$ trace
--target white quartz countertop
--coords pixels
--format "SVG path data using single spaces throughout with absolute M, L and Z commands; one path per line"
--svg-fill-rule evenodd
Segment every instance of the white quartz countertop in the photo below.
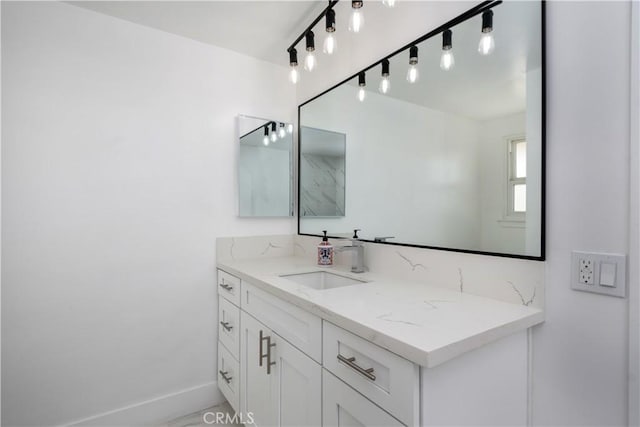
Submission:
M 437 286 L 403 280 L 398 280 L 371 273 L 353 274 L 343 267 L 337 266 L 327 268 L 314 265 L 307 258 L 283 257 L 254 260 L 218 261 L 218 267 L 326 320 L 424 367 L 433 367 L 464 353 L 516 332 L 523 330 L 544 321 L 544 311 L 536 308 L 503 302 L 484 297 L 476 296 Z M 367 281 L 368 283 L 323 290 L 316 290 L 296 283 L 279 275 L 319 271 L 323 270 Z

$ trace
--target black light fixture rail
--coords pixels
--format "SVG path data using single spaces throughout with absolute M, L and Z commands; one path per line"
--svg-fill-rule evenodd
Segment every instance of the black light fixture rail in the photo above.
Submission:
M 329 4 L 318 16 L 295 40 L 287 50 L 287 52 L 291 52 L 300 41 L 305 37 L 308 32 L 312 30 L 315 25 L 326 15 L 328 11 L 332 9 L 334 5 L 338 3 L 339 0 L 329 0 Z
M 266 126 L 270 128 L 271 128 L 272 123 L 277 123 L 273 121 L 269 121 L 265 123 L 240 136 L 240 140 L 241 139 L 259 130 L 264 128 Z
M 385 61 L 405 51 L 409 48 L 437 35 L 488 10 L 503 3 L 503 0 L 488 0 L 482 2 L 460 15 L 413 41 L 398 49 L 376 62 L 352 75 L 338 83 L 332 87 L 307 100 L 298 107 L 300 107 L 312 101 L 330 91 L 336 87 L 358 76 L 361 72 L 366 72 L 375 67 L 381 65 Z M 301 40 L 304 34 L 297 40 Z M 322 18 L 320 16 L 318 20 Z M 294 44 L 290 49 L 296 44 Z

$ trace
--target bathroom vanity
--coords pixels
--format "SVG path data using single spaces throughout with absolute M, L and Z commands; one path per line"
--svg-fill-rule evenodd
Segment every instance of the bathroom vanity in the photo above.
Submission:
M 527 328 L 543 321 L 543 310 L 466 294 L 450 289 L 394 279 L 371 273 L 353 274 L 340 266 L 324 269 L 313 265 L 308 256 L 218 261 L 219 322 L 218 385 L 233 408 L 244 415 L 251 413 L 257 426 L 340 426 L 363 425 L 406 426 L 478 423 L 510 425 L 526 425 L 527 409 Z
M 354 426 L 527 425 L 530 394 L 529 328 L 543 321 L 544 265 L 544 141 L 544 3 L 488 1 L 478 5 L 298 106 L 298 235 L 281 238 L 282 244 L 247 237 L 243 251 L 239 247 L 241 238 L 218 239 L 219 342 L 218 359 L 218 385 L 235 410 L 262 426 Z M 349 272 L 347 261 L 326 269 L 314 265 L 314 251 L 325 229 L 333 240 L 346 237 L 356 226 L 364 229 L 357 247 L 366 246 L 366 260 L 361 256 L 355 270 L 371 269 L 358 275 Z M 393 91 L 367 89 L 364 77 L 374 80 L 379 67 L 384 82 L 391 70 L 417 64 L 419 50 L 421 65 L 429 77 L 418 82 L 395 77 Z M 455 71 L 437 69 L 438 57 L 450 56 L 452 30 L 460 60 Z M 492 31 L 489 21 L 496 23 L 496 54 L 477 49 L 478 37 Z M 281 189 L 296 187 L 285 181 Z

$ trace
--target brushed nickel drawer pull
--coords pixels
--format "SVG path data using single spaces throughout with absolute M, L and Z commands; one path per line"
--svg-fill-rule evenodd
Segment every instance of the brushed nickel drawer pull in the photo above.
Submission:
M 356 371 L 362 375 L 375 382 L 376 376 L 372 373 L 374 373 L 374 368 L 369 368 L 365 369 L 355 363 L 355 357 L 351 357 L 347 358 L 338 353 L 337 359 Z
M 233 378 L 227 376 L 228 372 L 229 371 L 224 371 L 220 370 L 219 372 L 222 377 L 226 382 L 228 384 L 230 383 Z
M 233 328 L 234 327 L 230 325 L 229 322 L 227 322 L 221 321 L 220 323 L 227 332 L 230 332 Z
M 228 291 L 229 291 L 233 290 L 233 286 L 228 285 L 224 283 L 224 280 L 223 283 L 219 284 L 219 286 Z

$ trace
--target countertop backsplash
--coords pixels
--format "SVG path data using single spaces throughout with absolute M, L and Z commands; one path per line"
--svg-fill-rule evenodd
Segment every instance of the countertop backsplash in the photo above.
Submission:
M 294 256 L 294 241 L 295 235 L 268 235 L 264 236 L 225 237 L 216 239 L 216 254 L 218 261 L 225 260 L 234 260 L 257 259 L 290 256 Z
M 421 282 L 456 290 L 474 295 L 487 297 L 506 302 L 544 309 L 544 262 L 536 261 L 401 246 L 370 243 L 364 243 L 365 263 L 369 271 L 391 278 Z M 229 259 L 233 260 L 256 259 L 289 256 L 308 257 L 315 260 L 319 237 L 294 235 L 278 235 L 274 236 L 261 236 L 217 238 L 217 260 Z M 335 252 L 334 259 L 336 265 L 350 266 L 352 253 L 348 252 Z M 350 244 L 349 240 L 332 239 L 331 243 L 336 247 Z

